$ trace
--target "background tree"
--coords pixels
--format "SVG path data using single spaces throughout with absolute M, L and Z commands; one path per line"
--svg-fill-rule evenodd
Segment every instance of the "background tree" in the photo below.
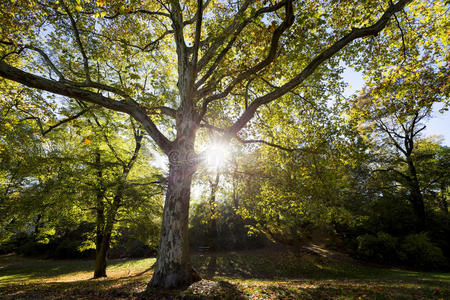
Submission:
M 24 111 L 20 103 L 13 103 L 3 122 L 12 122 L 1 153 L 2 161 L 16 164 L 16 159 L 25 160 L 15 168 L 8 164 L 2 164 L 6 189 L 2 210 L 8 218 L 11 230 L 6 238 L 33 225 L 33 233 L 37 242 L 43 241 L 41 248 L 43 254 L 57 239 L 54 235 L 64 235 L 72 229 L 81 227 L 80 223 L 95 224 L 96 233 L 89 234 L 92 229 L 86 228 L 84 240 L 76 241 L 69 245 L 63 245 L 63 239 L 51 255 L 65 257 L 61 250 L 66 246 L 76 249 L 67 249 L 68 253 L 82 251 L 76 243 L 85 243 L 84 250 L 94 244 L 97 252 L 94 277 L 106 276 L 106 258 L 112 240 L 120 236 L 120 231 L 126 230 L 130 236 L 151 244 L 157 243 L 155 236 L 160 210 L 159 197 L 161 193 L 159 171 L 148 167 L 152 155 L 147 151 L 141 151 L 142 137 L 134 126 L 111 112 L 92 111 L 83 106 L 72 111 L 60 110 L 55 113 L 63 120 L 58 122 L 51 120 L 49 126 L 38 115 L 36 110 Z M 137 139 L 133 149 L 128 149 L 129 139 Z M 90 236 L 95 236 L 95 243 L 90 243 Z M 142 224 L 146 225 L 146 229 L 139 228 Z M 6 225 L 1 229 L 9 229 Z M 139 152 L 145 153 L 138 157 Z M 12 143 L 6 143 L 10 138 Z M 33 152 L 34 146 L 38 151 Z M 122 220 L 125 215 L 129 218 Z
M 425 69 L 398 79 L 394 82 L 388 79 L 369 91 L 366 97 L 361 97 L 356 105 L 356 110 L 374 131 L 380 134 L 381 139 L 377 143 L 391 148 L 397 153 L 391 160 L 395 165 L 396 161 L 400 165 L 381 170 L 394 172 L 398 176 L 398 180 L 408 190 L 409 198 L 419 222 L 419 227 L 423 229 L 425 225 L 425 210 L 423 192 L 423 187 L 420 183 L 417 168 L 416 143 L 420 133 L 427 127 L 422 123 L 430 116 L 433 103 L 446 100 L 446 83 L 447 71 L 441 68 L 438 72 Z M 403 162 L 406 168 L 400 168 Z

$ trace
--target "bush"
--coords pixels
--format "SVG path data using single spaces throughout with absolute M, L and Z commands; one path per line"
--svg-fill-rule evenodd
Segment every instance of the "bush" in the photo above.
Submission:
M 411 233 L 411 229 L 416 228 L 417 220 L 411 205 L 408 200 L 401 196 L 395 197 L 391 195 L 386 195 L 381 198 L 377 199 L 366 208 L 368 217 L 364 225 L 366 232 L 383 232 L 388 233 L 393 236 L 402 236 L 406 233 Z
M 447 266 L 447 262 L 440 248 L 431 243 L 426 233 L 421 233 L 417 234 L 411 234 L 406 237 L 401 244 L 400 249 L 400 253 L 399 255 L 402 262 L 411 266 L 417 267 L 423 269 L 439 269 L 443 268 Z
M 357 237 L 358 244 L 357 253 L 361 258 L 373 261 L 384 263 L 391 263 L 397 261 L 397 239 L 388 234 L 380 231 L 377 235 L 365 234 Z
M 109 253 L 109 258 L 136 258 L 151 257 L 156 256 L 157 252 L 155 248 L 151 246 L 145 244 L 141 241 L 131 238 L 126 237 L 128 236 L 121 236 L 117 243 L 111 246 Z

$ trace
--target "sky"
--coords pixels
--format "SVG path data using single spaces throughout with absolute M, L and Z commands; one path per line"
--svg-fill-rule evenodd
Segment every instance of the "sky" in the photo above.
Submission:
M 425 123 L 426 127 L 424 131 L 424 136 L 436 136 L 442 139 L 442 144 L 450 147 L 450 110 L 440 114 L 439 110 L 443 107 L 442 103 L 436 103 L 433 107 L 432 115 L 430 120 Z M 344 79 L 352 88 L 348 87 L 345 92 L 345 95 L 350 95 L 357 91 L 357 90 L 361 90 L 364 84 L 363 77 L 361 73 L 357 72 L 351 68 L 346 68 L 343 75 Z

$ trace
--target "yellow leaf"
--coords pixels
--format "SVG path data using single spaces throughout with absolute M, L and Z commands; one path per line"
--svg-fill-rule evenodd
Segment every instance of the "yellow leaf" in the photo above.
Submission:
M 101 18 L 102 17 L 105 17 L 107 13 L 104 11 L 100 13 Z
M 79 13 L 82 9 L 83 8 L 79 5 L 78 4 L 75 8 Z

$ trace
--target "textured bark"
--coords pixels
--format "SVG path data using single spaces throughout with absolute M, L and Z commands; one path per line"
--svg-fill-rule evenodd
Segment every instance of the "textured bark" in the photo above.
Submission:
M 192 267 L 190 259 L 188 236 L 188 224 L 190 193 L 191 181 L 196 168 L 195 161 L 191 161 L 189 153 L 193 153 L 193 149 L 183 149 L 179 148 L 170 159 L 168 186 L 165 202 L 161 235 L 158 257 L 153 277 L 148 285 L 148 289 L 155 288 L 173 289 L 176 288 L 184 288 L 201 279 Z

